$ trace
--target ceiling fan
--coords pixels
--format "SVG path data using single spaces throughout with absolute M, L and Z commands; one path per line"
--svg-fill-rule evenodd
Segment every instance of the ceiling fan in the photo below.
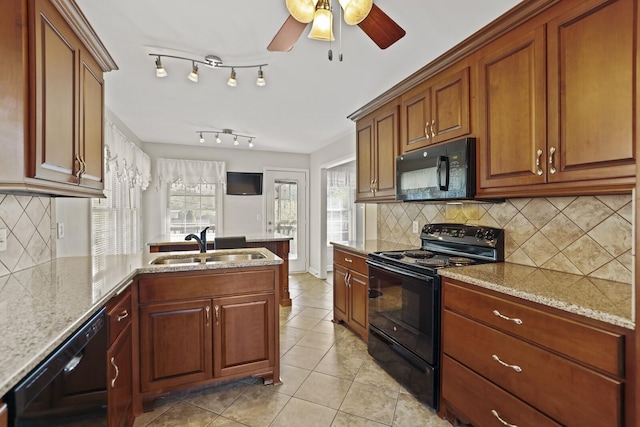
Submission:
M 285 0 L 290 15 L 285 21 L 267 48 L 268 51 L 275 51 L 286 52 L 291 50 L 308 24 L 313 21 L 313 25 L 309 37 L 321 40 L 333 40 L 333 34 L 331 30 L 332 14 L 329 0 Z M 381 49 L 385 49 L 392 45 L 406 34 L 405 30 L 402 28 L 370 0 L 339 0 L 343 13 L 344 21 L 349 25 L 358 25 Z M 318 29 L 323 25 L 328 29 L 321 35 L 322 30 Z

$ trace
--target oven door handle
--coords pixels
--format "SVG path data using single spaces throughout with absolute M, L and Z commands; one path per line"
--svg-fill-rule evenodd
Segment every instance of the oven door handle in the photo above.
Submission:
M 411 271 L 406 270 L 375 261 L 376 260 L 367 259 L 366 264 L 373 267 L 405 276 L 412 277 L 420 280 L 433 281 L 434 277 L 421 274 Z

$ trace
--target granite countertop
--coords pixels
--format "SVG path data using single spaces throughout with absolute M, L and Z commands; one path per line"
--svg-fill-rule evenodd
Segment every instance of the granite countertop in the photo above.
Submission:
M 465 282 L 537 303 L 623 327 L 629 329 L 635 329 L 635 320 L 632 312 L 633 300 L 633 285 L 624 283 L 510 263 L 490 263 L 470 266 L 442 268 L 438 270 L 440 275 Z M 411 249 L 416 247 L 377 240 L 364 241 L 330 242 L 333 246 L 359 252 L 364 256 L 372 252 Z
M 152 260 L 173 255 L 184 256 L 189 253 L 198 256 L 198 252 L 168 252 L 162 253 L 58 258 L 31 268 L 0 277 L 0 398 L 14 386 L 112 297 L 126 288 L 137 274 L 231 268 L 282 264 L 283 260 L 264 248 L 208 251 L 208 255 L 259 251 L 266 256 L 262 259 L 243 261 L 226 261 L 206 264 L 180 265 L 159 265 L 149 264 Z
M 333 241 L 329 243 L 335 247 L 337 247 L 361 253 L 364 257 L 370 253 L 375 252 L 386 251 L 405 250 L 416 249 L 416 245 L 411 245 L 396 243 L 380 240 L 367 240 L 363 241 Z
M 186 234 L 162 234 L 157 236 L 147 242 L 147 246 L 154 246 L 169 245 L 179 243 L 198 245 L 196 241 L 185 241 Z M 247 242 L 262 242 L 277 241 L 292 240 L 292 237 L 278 233 L 258 233 L 254 234 L 245 235 Z M 207 242 L 213 242 L 216 236 L 216 233 L 207 233 Z M 232 236 L 236 236 L 239 234 L 235 234 Z M 222 238 L 222 235 L 217 236 Z
M 635 329 L 632 311 L 633 302 L 632 298 L 633 286 L 629 284 L 516 264 L 510 263 L 492 263 L 479 265 L 438 269 L 440 276 L 458 280 L 537 303 L 630 329 Z

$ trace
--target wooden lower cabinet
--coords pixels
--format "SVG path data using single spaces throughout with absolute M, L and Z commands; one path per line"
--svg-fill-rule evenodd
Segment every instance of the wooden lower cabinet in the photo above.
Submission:
M 366 258 L 361 255 L 340 249 L 334 248 L 333 282 L 334 290 L 334 321 L 344 323 L 354 332 L 367 342 L 368 335 L 368 269 L 365 263 Z
M 211 299 L 169 302 L 140 307 L 140 343 L 141 365 L 141 391 L 146 392 L 201 381 L 212 377 L 211 304 Z
M 150 274 L 140 276 L 138 282 L 140 383 L 138 397 L 145 403 L 171 391 L 250 376 L 261 377 L 267 385 L 279 381 L 279 319 L 276 302 L 278 297 L 278 265 L 268 266 L 219 269 L 209 271 Z
M 221 298 L 213 300 L 214 308 L 214 375 L 218 377 L 226 376 L 259 370 L 267 370 L 275 364 L 276 349 L 274 337 L 277 332 L 272 327 L 276 315 L 275 311 L 276 307 L 273 294 L 260 294 L 254 295 Z
M 120 294 L 114 297 L 107 303 L 108 335 L 109 339 L 107 353 L 107 427 L 121 427 L 132 426 L 134 422 L 133 407 L 133 340 L 132 336 L 134 312 L 132 308 L 132 293 L 130 286 Z
M 515 301 L 475 286 L 444 278 L 443 287 L 442 348 L 443 352 L 442 410 L 450 421 L 458 421 L 475 426 L 501 425 L 501 419 L 509 425 L 528 426 L 585 426 L 602 427 L 625 426 L 625 388 L 624 349 L 625 333 L 610 325 L 578 320 L 535 304 Z

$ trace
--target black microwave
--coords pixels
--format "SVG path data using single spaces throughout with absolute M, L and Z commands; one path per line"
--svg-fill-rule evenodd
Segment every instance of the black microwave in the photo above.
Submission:
M 476 142 L 475 138 L 466 138 L 439 144 L 417 151 L 396 157 L 396 200 L 403 201 L 421 201 L 466 200 L 473 199 L 475 195 L 475 162 Z

